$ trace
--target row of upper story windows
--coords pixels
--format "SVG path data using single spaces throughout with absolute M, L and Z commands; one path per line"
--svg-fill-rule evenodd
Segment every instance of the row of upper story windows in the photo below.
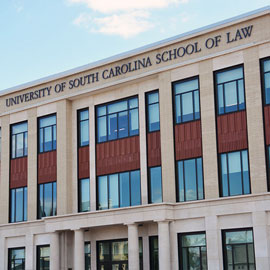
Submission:
M 97 143 L 138 135 L 139 131 L 138 97 L 132 97 L 127 99 L 96 106 Z M 244 110 L 245 108 L 245 98 L 244 75 L 243 66 L 237 66 L 214 73 L 215 80 L 216 108 L 218 115 Z M 185 122 L 200 119 L 200 109 L 199 78 L 197 77 L 196 77 L 173 83 L 174 113 L 174 119 L 176 125 Z M 39 134 L 39 153 L 56 150 L 56 114 L 39 118 L 38 124 Z M 27 122 L 25 122 L 11 125 L 11 157 L 15 158 L 27 156 L 27 150 L 28 146 L 27 139 Z M 159 108 L 159 95 L 157 90 L 146 94 L 147 120 L 147 129 L 149 133 L 160 129 Z M 88 109 L 78 111 L 79 133 L 79 146 L 89 145 L 89 114 Z M 262 80 L 264 103 L 266 105 L 270 104 L 270 59 L 261 61 L 262 71 Z

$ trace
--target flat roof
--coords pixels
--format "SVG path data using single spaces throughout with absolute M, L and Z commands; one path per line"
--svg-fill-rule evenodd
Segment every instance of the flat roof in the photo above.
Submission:
M 139 54 L 161 47 L 177 42 L 180 39 L 186 39 L 197 34 L 208 31 L 223 27 L 227 24 L 232 24 L 249 17 L 255 17 L 260 16 L 266 14 L 270 12 L 270 5 L 236 16 L 232 17 L 228 19 L 220 21 L 219 22 L 202 27 L 166 39 L 156 42 L 125 52 L 100 60 L 84 65 L 48 76 L 35 80 L 6 89 L 0 91 L 0 97 L 11 93 L 42 84 L 59 79 L 65 77 L 92 69 L 103 65 L 108 64 Z

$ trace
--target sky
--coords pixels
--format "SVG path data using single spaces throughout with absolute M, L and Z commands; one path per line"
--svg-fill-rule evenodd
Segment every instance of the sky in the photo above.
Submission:
M 2 90 L 84 65 L 158 41 L 177 35 L 269 5 L 270 0 L 228 0 L 224 1 L 216 0 L 91 0 L 0 0 L 0 90 Z

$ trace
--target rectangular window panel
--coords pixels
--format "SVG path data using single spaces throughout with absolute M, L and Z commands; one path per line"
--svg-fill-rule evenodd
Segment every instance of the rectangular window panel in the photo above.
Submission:
M 91 270 L 91 246 L 90 242 L 85 242 L 84 250 L 85 256 L 85 270 Z
M 8 251 L 8 269 L 11 270 L 25 270 L 25 248 L 9 248 Z
M 50 268 L 50 247 L 48 246 L 37 246 L 37 269 L 40 270 L 49 270 Z
M 151 132 L 160 130 L 160 122 L 159 103 L 159 95 L 158 91 L 154 91 L 146 94 L 147 108 L 147 128 L 148 132 Z
M 106 105 L 97 106 L 96 110 L 97 116 L 97 139 L 98 143 L 127 137 L 137 135 L 139 134 L 139 129 L 138 106 L 138 97 L 134 98 L 130 98 L 126 100 L 114 102 L 110 104 Z
M 150 269 L 153 270 L 159 270 L 159 257 L 158 240 L 158 236 L 150 236 L 149 238 L 150 256 Z
M 158 203 L 162 202 L 162 181 L 161 168 L 160 166 L 158 167 L 154 167 L 150 168 L 150 203 Z
M 199 87 L 199 79 L 197 78 L 192 78 L 194 79 L 190 79 L 174 83 L 173 85 L 174 103 L 175 109 L 174 107 L 175 115 L 175 123 L 177 124 L 194 120 L 199 119 L 200 119 L 200 110 Z
M 254 250 L 253 237 L 253 233 L 251 229 L 238 229 L 240 230 L 224 231 L 222 232 L 223 237 L 224 261 L 224 269 L 228 270 L 231 269 L 255 269 L 255 261 Z
M 21 188 L 11 189 L 10 192 L 11 199 L 10 202 L 11 203 L 10 208 L 10 222 L 19 222 L 26 221 L 27 219 L 27 187 L 23 187 Z
M 217 100 L 217 104 L 218 108 L 217 112 L 221 115 L 221 114 L 233 112 L 240 111 L 245 109 L 245 97 L 244 82 L 243 67 L 237 67 L 222 71 L 219 71 L 215 73 Z
M 230 196 L 248 194 L 250 193 L 249 165 L 248 160 L 248 154 L 247 150 L 239 151 L 221 154 L 220 157 L 221 174 L 222 190 L 222 196 Z
M 28 134 L 28 126 L 27 122 L 22 122 L 24 123 L 14 124 L 11 127 L 11 157 L 13 158 L 17 158 L 25 156 L 27 156 L 28 148 L 28 144 L 27 140 Z
M 89 178 L 85 178 L 87 179 L 80 179 L 79 182 L 79 211 L 82 212 L 90 211 L 90 182 Z
M 47 116 L 39 118 L 38 122 L 39 128 L 39 153 L 51 151 L 56 150 L 56 115 L 49 115 L 51 116 Z
M 89 145 L 89 113 L 88 109 L 83 109 L 85 110 L 81 110 L 78 112 L 79 128 L 79 132 L 78 130 L 79 136 L 79 147 L 85 146 Z
M 127 172 L 98 177 L 98 209 L 100 210 L 114 208 L 125 207 L 137 205 L 141 205 L 141 198 L 140 175 L 140 170 L 135 171 Z
M 203 177 L 202 162 L 202 158 L 194 158 L 196 159 L 192 159 L 180 161 L 177 162 L 178 174 L 178 201 L 188 201 L 204 199 L 204 190 Z
M 268 58 L 263 60 L 262 59 L 261 64 L 262 81 L 264 96 L 264 104 L 266 105 L 270 104 L 270 58 Z

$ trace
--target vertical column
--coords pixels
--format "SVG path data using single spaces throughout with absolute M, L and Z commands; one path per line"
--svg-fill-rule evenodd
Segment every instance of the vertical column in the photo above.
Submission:
M 146 128 L 145 103 L 145 94 L 143 90 L 144 89 L 140 89 L 139 94 L 139 116 L 140 132 L 139 130 L 140 138 L 140 160 L 141 180 L 141 190 L 142 204 L 147 204 L 148 202 L 148 196 L 147 192 L 148 188 L 147 179 L 147 149 L 146 142 L 147 144 L 146 133 Z
M 35 220 L 37 217 L 37 112 L 35 107 L 34 109 L 28 110 L 28 165 L 28 177 L 27 181 L 28 195 L 28 205 L 27 209 L 28 215 L 27 220 Z
M 138 229 L 138 225 L 134 223 L 130 224 L 126 224 L 128 225 L 128 268 L 131 270 L 139 270 L 139 248 Z
M 267 224 L 268 224 L 267 217 L 267 213 L 263 211 L 253 212 L 252 215 L 253 225 L 254 245 L 256 265 L 256 269 L 270 269 L 269 252 L 269 232 Z
M 34 238 L 33 234 L 30 234 L 26 235 L 26 250 L 25 254 L 26 258 L 25 263 L 25 268 L 26 270 L 30 270 L 35 268 L 34 265 L 34 256 L 35 258 L 34 249 Z
M 57 214 L 61 215 L 73 212 L 72 211 L 72 193 L 73 195 L 72 186 L 72 150 L 71 129 L 72 127 L 70 119 L 71 119 L 71 106 L 69 100 L 64 100 L 57 103 Z
M 0 193 L 0 224 L 5 224 L 9 222 L 9 173 L 10 161 L 9 163 L 10 155 L 10 135 L 9 120 L 10 122 L 9 116 L 2 116 L 1 119 L 2 144 L 1 163 L 1 169 L 0 174 L 1 172 Z
M 173 119 L 172 104 L 172 100 L 171 79 L 170 72 L 164 72 L 159 75 L 159 84 L 160 106 L 160 124 L 161 148 L 162 178 L 163 200 L 165 202 L 176 202 L 175 175 L 175 166 L 174 148 Z
M 207 216 L 206 218 L 205 216 L 206 237 L 207 255 L 207 259 L 208 269 L 211 270 L 222 269 L 222 263 L 220 259 L 221 257 L 222 259 L 222 253 L 220 248 L 222 247 L 221 238 L 220 240 L 221 235 L 220 231 L 218 229 L 218 225 L 217 223 L 218 221 L 216 216 Z
M 93 98 L 90 98 L 89 103 L 89 129 L 90 127 L 89 134 L 89 148 L 90 160 L 89 158 L 90 164 L 90 210 L 95 212 L 96 208 L 96 150 L 95 129 L 95 108 L 93 100 Z
M 244 62 L 245 84 L 246 106 L 247 119 L 248 139 L 250 171 L 251 191 L 252 193 L 256 193 L 267 192 L 266 170 L 265 163 L 265 150 L 263 129 L 262 106 L 261 90 L 260 77 L 259 58 L 258 47 L 252 47 L 244 51 Z
M 170 249 L 170 238 L 169 221 L 165 220 L 163 221 L 159 221 L 158 224 L 158 238 L 159 258 L 159 269 L 166 269 L 170 270 L 171 268 Z
M 213 73 L 212 60 L 210 60 L 201 62 L 199 66 L 200 84 L 200 91 L 201 113 L 202 138 L 203 160 L 204 176 L 205 198 L 208 199 L 215 198 L 219 197 L 218 179 L 217 156 L 216 138 L 215 115 L 215 101 L 213 84 Z
M 60 248 L 59 233 L 57 232 L 53 232 L 55 233 L 51 233 L 50 238 L 50 270 L 59 270 L 60 268 Z
M 74 231 L 74 269 L 77 270 L 85 269 L 84 248 L 84 231 L 79 229 Z

